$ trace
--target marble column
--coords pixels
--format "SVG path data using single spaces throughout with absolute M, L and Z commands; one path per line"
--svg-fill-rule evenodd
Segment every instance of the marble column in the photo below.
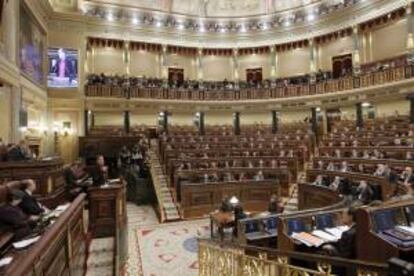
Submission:
M 360 37 L 358 29 L 358 26 L 354 26 L 353 29 L 352 39 L 353 41 L 353 71 L 354 75 L 358 75 L 360 72 Z
M 361 104 L 360 102 L 356 104 L 356 126 L 360 128 L 363 128 L 364 123 L 363 121 L 363 117 L 362 102 Z
M 199 48 L 197 52 L 197 57 L 196 61 L 197 69 L 197 78 L 200 83 L 204 82 L 203 81 L 203 52 L 202 48 Z
M 408 101 L 409 99 L 410 105 L 410 123 L 413 124 L 414 124 L 414 94 L 406 96 Z
M 167 45 L 162 45 L 162 51 L 160 55 L 160 65 L 161 77 L 163 80 L 165 85 L 166 84 L 168 83 L 168 75 L 167 58 Z
M 88 110 L 84 110 L 84 132 L 85 136 L 88 136 L 89 132 L 89 112 Z
M 235 135 L 240 135 L 240 112 L 234 112 L 233 115 L 233 130 Z
M 13 64 L 17 64 L 18 58 L 18 43 L 19 35 L 18 28 L 19 28 L 20 8 L 19 10 L 20 1 L 5 1 L 4 6 L 2 22 L 2 33 L 4 45 L 4 54 L 6 58 Z
M 277 67 L 276 69 L 277 63 L 277 56 L 276 49 L 274 45 L 273 45 L 269 47 L 270 49 L 270 60 L 271 68 L 270 77 L 273 82 L 276 78 L 276 73 Z
M 407 35 L 406 46 L 407 54 L 410 56 L 414 54 L 414 42 L 413 25 L 413 21 L 412 2 L 410 1 L 408 1 L 408 5 L 406 7 L 406 23 L 407 21 L 406 29 Z
M 317 65 L 316 63 L 317 49 L 316 45 L 313 39 L 309 39 L 309 43 L 310 59 L 310 82 L 313 83 L 316 81 Z
M 130 111 L 124 111 L 124 130 L 126 134 L 127 132 L 127 135 L 130 131 Z
M 318 128 L 317 113 L 317 109 L 316 107 L 312 107 L 311 110 L 311 123 L 312 131 L 315 135 L 316 137 L 318 133 Z
M 13 86 L 12 88 L 11 86 L 11 105 L 13 108 L 11 109 L 12 117 L 11 115 L 12 120 L 11 125 L 12 126 L 11 133 L 11 141 L 15 143 L 17 143 L 21 138 L 22 140 L 22 134 L 20 128 L 20 112 L 22 108 L 22 92 L 20 87 Z
M 271 112 L 272 116 L 272 133 L 275 134 L 278 132 L 279 123 L 278 112 L 276 110 L 272 110 Z
M 235 84 L 236 88 L 240 87 L 239 86 L 240 77 L 239 66 L 239 58 L 238 49 L 233 49 L 233 53 L 232 57 L 233 63 L 233 68 L 234 72 L 233 73 L 233 77 Z
M 128 77 L 130 74 L 130 43 L 129 41 L 125 41 L 124 43 L 123 56 L 123 61 L 125 68 L 125 72 Z
M 199 133 L 200 135 L 204 135 L 205 133 L 205 113 L 203 112 L 198 112 Z

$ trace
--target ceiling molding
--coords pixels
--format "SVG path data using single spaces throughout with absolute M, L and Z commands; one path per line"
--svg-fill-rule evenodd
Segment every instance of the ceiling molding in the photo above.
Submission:
M 267 46 L 274 44 L 282 44 L 296 41 L 309 39 L 314 37 L 336 32 L 340 30 L 354 26 L 390 12 L 407 5 L 407 0 L 378 0 L 374 1 L 364 1 L 359 5 L 343 12 L 325 16 L 320 20 L 316 20 L 314 24 L 304 23 L 296 24 L 289 27 L 283 27 L 273 30 L 239 34 L 228 33 L 224 34 L 216 33 L 202 33 L 188 32 L 165 28 L 155 29 L 151 27 L 140 25 L 135 26 L 127 22 L 122 21 L 118 22 L 112 22 L 80 14 L 80 12 L 65 13 L 55 11 L 49 14 L 49 28 L 58 31 L 65 31 L 82 32 L 84 36 L 89 36 L 137 41 L 144 41 L 148 43 L 164 44 L 189 47 L 206 48 L 237 48 Z

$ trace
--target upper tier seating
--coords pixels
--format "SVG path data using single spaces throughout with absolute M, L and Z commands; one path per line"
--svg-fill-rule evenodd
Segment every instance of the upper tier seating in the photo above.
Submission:
M 337 79 L 317 78 L 317 82 L 313 83 L 309 81 L 293 81 L 288 79 L 266 80 L 260 83 L 254 85 L 241 83 L 238 88 L 227 81 L 210 83 L 200 83 L 197 81 L 188 81 L 179 86 L 174 84 L 169 84 L 160 79 L 132 78 L 127 78 L 119 76 L 110 77 L 103 74 L 99 75 L 90 75 L 85 86 L 85 94 L 89 97 L 143 98 L 154 99 L 177 100 L 195 100 L 199 101 L 220 100 L 250 100 L 280 98 L 296 97 L 319 94 L 331 93 L 385 84 L 400 81 L 414 77 L 414 66 L 406 61 L 405 62 L 388 62 L 389 66 L 380 66 L 381 62 L 376 62 L 377 66 L 366 66 L 367 69 L 357 76 L 345 76 Z M 401 56 L 394 58 L 399 61 L 401 61 Z

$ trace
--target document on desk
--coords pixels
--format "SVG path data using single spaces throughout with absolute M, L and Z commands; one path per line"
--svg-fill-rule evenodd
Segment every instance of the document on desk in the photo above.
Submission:
M 13 247 L 17 249 L 21 249 L 27 247 L 32 244 L 36 242 L 40 239 L 40 236 L 36 236 L 36 237 L 28 239 L 13 243 Z
M 338 239 L 340 239 L 342 235 L 342 233 L 348 230 L 349 230 L 349 226 L 343 225 L 345 226 L 339 226 L 331 228 L 325 228 L 324 231 L 325 231 L 332 235 Z
M 396 226 L 397 229 L 412 235 L 414 235 L 414 227 L 405 226 L 401 225 Z
M 311 246 L 317 247 L 321 246 L 324 242 L 325 241 L 309 233 L 303 232 L 299 232 L 301 233 L 293 233 L 291 236 L 292 238 L 297 240 L 306 245 L 309 247 L 313 247 Z
M 0 259 L 0 267 L 6 266 L 10 264 L 12 262 L 13 258 L 11 257 L 7 257 Z
M 338 241 L 339 238 L 322 230 L 314 230 L 312 233 L 313 235 L 322 239 L 326 241 L 327 242 L 334 242 Z

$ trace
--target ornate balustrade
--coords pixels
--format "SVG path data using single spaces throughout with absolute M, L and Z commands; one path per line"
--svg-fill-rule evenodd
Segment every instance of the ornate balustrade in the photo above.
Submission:
M 382 275 L 387 275 L 388 266 L 365 262 L 361 262 L 357 261 L 312 254 L 299 253 L 288 251 L 272 250 L 250 246 L 243 246 L 231 244 L 224 245 L 214 241 L 199 240 L 199 275 L 203 276 L 224 275 L 260 275 L 264 276 L 271 275 L 283 275 L 287 276 L 292 275 L 323 275 L 327 276 L 336 274 L 333 271 L 334 267 L 340 267 L 349 270 L 355 271 L 354 275 L 373 275 L 377 276 Z M 313 264 L 311 269 L 292 265 L 289 261 L 291 258 Z
M 414 77 L 414 65 L 407 65 L 364 74 L 352 77 L 352 76 L 324 81 L 319 82 L 315 84 L 287 85 L 288 86 L 279 85 L 273 88 L 243 88 L 239 90 L 227 90 L 223 89 L 213 90 L 204 90 L 200 89 L 196 90 L 180 88 L 163 88 L 157 87 L 153 88 L 127 87 L 104 85 L 98 84 L 85 86 L 85 96 L 90 97 L 132 98 L 171 100 L 215 101 L 261 100 L 268 99 L 286 98 L 339 92 L 385 84 L 400 81 Z

